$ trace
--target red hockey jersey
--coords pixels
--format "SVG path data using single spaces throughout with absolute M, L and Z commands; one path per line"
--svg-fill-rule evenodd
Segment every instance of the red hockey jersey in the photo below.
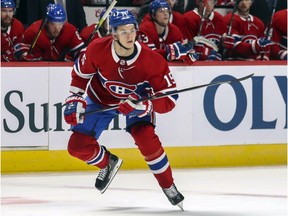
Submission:
M 46 29 L 44 27 L 38 39 L 32 52 L 33 56 L 37 58 L 41 56 L 44 61 L 58 61 L 61 57 L 65 55 L 66 52 L 72 52 L 84 44 L 82 39 L 79 34 L 76 28 L 71 23 L 65 22 L 63 27 L 60 33 L 57 38 L 51 39 L 49 37 Z M 23 42 L 27 44 L 32 44 L 33 41 L 40 27 L 42 21 L 41 20 L 34 22 L 31 26 L 27 28 L 24 34 Z
M 219 45 L 221 40 L 221 36 L 226 32 L 226 23 L 223 16 L 214 10 L 207 19 L 203 20 L 201 33 L 199 36 L 202 36 L 208 39 L 213 42 L 218 46 Z M 201 21 L 201 17 L 196 8 L 195 10 L 184 13 L 185 25 L 184 34 L 188 41 L 192 40 L 195 36 L 198 36 Z
M 234 19 L 232 23 L 232 28 L 231 33 L 236 39 L 236 44 L 234 49 L 233 49 L 230 57 L 237 59 L 250 60 L 257 59 L 260 55 L 253 52 L 252 46 L 252 42 L 257 39 L 260 38 L 264 37 L 264 33 L 265 27 L 262 21 L 258 18 L 249 14 L 248 18 L 246 19 L 240 16 L 239 14 L 235 13 L 234 15 Z M 228 24 L 230 20 L 232 15 L 233 14 L 230 13 L 225 16 L 226 23 L 227 22 Z
M 87 48 L 86 52 L 82 54 L 75 62 L 72 72 L 71 92 L 76 93 L 84 93 L 87 85 L 88 85 L 87 92 L 88 96 L 94 101 L 104 106 L 118 105 L 121 100 L 129 98 L 128 97 L 131 93 L 135 93 L 141 95 L 145 92 L 152 90 L 155 94 L 159 94 L 176 90 L 176 84 L 168 67 L 167 63 L 161 56 L 144 45 L 142 45 L 138 42 L 135 42 L 135 47 L 136 51 L 131 59 L 124 59 L 118 56 L 115 51 L 112 36 L 108 36 L 93 41 Z M 174 95 L 152 101 L 154 112 L 163 113 L 170 111 L 175 107 L 175 103 L 178 96 Z
M 1 61 L 14 61 L 13 55 L 14 49 L 14 45 L 21 42 L 24 31 L 24 27 L 22 23 L 18 20 L 15 18 L 14 17 L 11 24 L 8 28 L 7 31 L 3 32 L 1 30 Z
M 180 31 L 178 27 L 171 23 L 168 23 L 163 36 L 159 36 L 156 29 L 155 24 L 150 20 L 151 21 L 147 21 L 143 22 L 140 26 L 139 33 L 139 40 L 145 44 L 150 48 L 154 50 L 160 54 L 166 59 L 166 45 L 171 44 L 178 41 L 183 42 L 183 36 L 181 31 Z

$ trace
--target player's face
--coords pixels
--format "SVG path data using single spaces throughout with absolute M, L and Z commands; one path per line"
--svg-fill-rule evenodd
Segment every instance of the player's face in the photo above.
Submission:
M 55 38 L 59 35 L 63 27 L 64 23 L 65 22 L 58 23 L 60 22 L 48 22 L 47 25 L 47 30 L 50 37 Z
M 118 27 L 116 31 L 117 38 L 122 45 L 127 49 L 134 48 L 134 44 L 136 39 L 136 34 L 137 32 L 134 24 L 127 24 L 129 25 L 124 25 L 118 26 Z
M 249 13 L 250 8 L 252 5 L 252 0 L 241 0 L 238 5 L 238 11 L 242 13 Z
M 204 17 L 207 18 L 211 13 L 214 9 L 215 4 L 215 0 L 208 0 L 206 6 Z M 199 13 L 202 15 L 204 8 L 204 1 L 199 1 Z
M 155 18 L 160 25 L 164 27 L 168 25 L 169 21 L 170 13 L 169 14 L 169 9 L 167 8 L 160 8 L 156 11 L 155 16 Z
M 1 8 L 1 27 L 4 27 L 5 28 L 11 25 L 13 16 L 14 15 L 14 11 L 13 8 Z

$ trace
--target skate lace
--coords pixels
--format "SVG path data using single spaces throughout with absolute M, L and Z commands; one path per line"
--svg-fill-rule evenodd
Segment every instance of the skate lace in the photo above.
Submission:
M 172 198 L 178 195 L 178 192 L 174 184 L 169 188 L 165 188 L 163 189 L 165 193 L 168 197 Z
M 102 180 L 104 180 L 107 174 L 108 174 L 109 166 L 104 167 L 106 168 L 100 170 L 98 175 L 97 179 Z

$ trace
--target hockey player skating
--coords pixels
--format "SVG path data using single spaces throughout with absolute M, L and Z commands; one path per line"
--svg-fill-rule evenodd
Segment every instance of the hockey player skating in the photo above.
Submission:
M 155 113 L 165 113 L 170 111 L 175 107 L 178 94 L 154 100 L 137 103 L 133 102 L 142 97 L 146 97 L 150 94 L 161 94 L 176 90 L 176 84 L 165 60 L 162 56 L 136 41 L 136 34 L 138 27 L 136 19 L 129 10 L 118 10 L 111 15 L 109 22 L 112 30 L 112 36 L 97 39 L 88 46 L 86 52 L 81 55 L 73 67 L 70 91 L 73 94 L 66 99 L 64 115 L 67 123 L 72 125 L 72 134 L 68 143 L 68 153 L 92 166 L 100 167 L 100 171 L 96 179 L 95 187 L 103 194 L 122 165 L 122 160 L 110 152 L 97 141 L 103 131 L 107 127 L 114 117 L 120 113 L 126 116 L 126 129 L 131 135 L 149 167 L 171 204 L 176 205 L 183 209 L 183 203 L 184 197 L 176 188 L 167 156 L 158 137 L 154 131 Z M 80 115 L 85 112 L 115 105 L 119 105 L 119 109 L 85 115 Z M 82 98 L 87 86 L 87 98 Z

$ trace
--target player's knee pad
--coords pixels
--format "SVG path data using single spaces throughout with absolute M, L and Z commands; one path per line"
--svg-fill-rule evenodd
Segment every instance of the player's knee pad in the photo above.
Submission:
M 135 142 L 144 158 L 149 166 L 151 170 L 154 174 L 160 173 L 168 167 L 169 165 L 168 159 L 160 141 L 158 136 L 155 134 L 154 127 L 151 125 L 138 125 L 134 127 L 133 127 L 131 131 L 131 135 L 132 135 L 135 141 Z
M 93 155 L 98 153 L 100 149 L 100 147 L 96 139 L 93 137 L 77 132 L 73 132 L 69 139 L 68 146 L 67 151 L 68 149 L 69 154 L 75 157 L 85 161 L 89 160 Z
M 131 134 L 135 142 L 143 156 L 148 160 L 156 157 L 162 154 L 163 150 L 161 143 L 158 136 L 155 134 L 154 127 L 151 125 L 137 125 L 131 128 Z

